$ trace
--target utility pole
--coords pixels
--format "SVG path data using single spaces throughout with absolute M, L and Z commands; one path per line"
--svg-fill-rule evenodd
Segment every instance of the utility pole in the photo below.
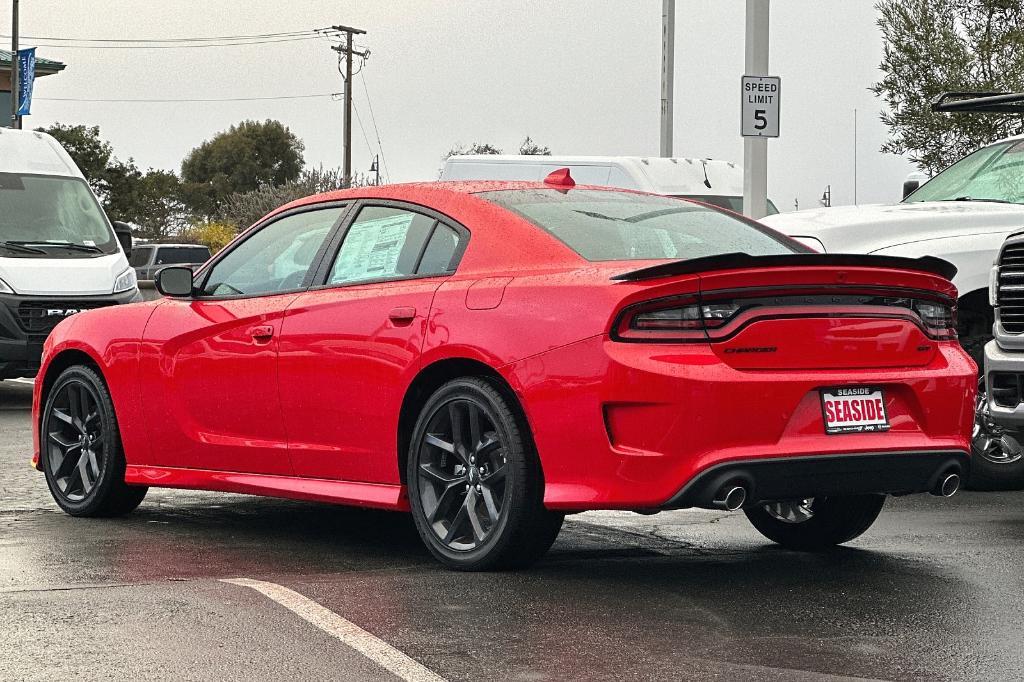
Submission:
M 365 30 L 339 25 L 330 27 L 335 31 L 345 34 L 345 41 L 343 45 L 335 45 L 330 48 L 339 53 L 339 60 L 345 60 L 345 70 L 343 75 L 345 83 L 344 94 L 344 156 L 343 165 L 344 187 L 350 187 L 352 179 L 351 150 L 352 128 L 351 124 L 352 106 L 352 80 L 353 72 L 352 63 L 353 55 L 359 56 L 365 59 L 369 56 L 369 51 L 357 51 L 353 49 L 353 36 L 365 34 Z
M 743 214 L 749 218 L 758 219 L 764 217 L 767 213 L 767 137 L 744 137 L 744 166 Z M 768 76 L 769 34 L 769 0 L 746 0 L 745 53 L 745 76 Z
M 19 0 L 12 0 L 12 46 L 11 87 L 11 128 L 21 128 L 21 117 L 18 116 L 20 88 L 19 75 L 19 62 L 18 58 L 19 42 Z
M 675 6 L 675 0 L 663 0 L 663 17 L 661 88 L 660 150 L 660 157 L 671 157 L 673 153 L 673 94 L 674 60 Z
M 853 140 L 854 144 L 853 155 L 853 184 L 854 206 L 858 205 L 858 193 L 857 195 L 858 185 L 857 150 L 857 109 L 854 107 L 854 119 Z

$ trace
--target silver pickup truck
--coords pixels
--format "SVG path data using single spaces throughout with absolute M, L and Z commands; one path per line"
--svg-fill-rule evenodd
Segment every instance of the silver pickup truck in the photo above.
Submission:
M 987 397 L 979 396 L 977 429 L 987 435 L 983 443 L 975 443 L 986 448 L 986 455 L 1000 459 L 1002 487 L 1024 487 L 1024 438 L 1021 434 L 1024 429 L 1024 231 L 1009 236 L 1000 249 L 990 277 L 989 299 L 994 309 L 993 339 L 984 348 L 984 369 Z

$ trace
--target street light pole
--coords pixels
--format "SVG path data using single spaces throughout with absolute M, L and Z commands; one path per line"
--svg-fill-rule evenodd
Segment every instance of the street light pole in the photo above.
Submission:
M 753 219 L 758 219 L 767 215 L 767 137 L 744 137 L 744 164 L 743 215 Z M 746 0 L 745 61 L 745 76 L 768 76 L 769 20 L 769 0 Z
M 674 60 L 675 6 L 675 0 L 663 0 L 662 70 L 661 89 L 660 149 L 660 157 L 671 157 L 673 153 L 673 94 Z
M 18 52 L 19 48 L 19 0 L 12 0 L 12 24 L 11 89 L 11 128 L 21 128 L 21 119 L 18 115 L 20 90 Z

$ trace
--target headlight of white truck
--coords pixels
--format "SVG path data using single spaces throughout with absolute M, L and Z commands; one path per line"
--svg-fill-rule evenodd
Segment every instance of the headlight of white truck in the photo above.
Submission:
M 7 283 L 0 279 L 0 293 L 11 294 L 15 293 L 11 287 Z
M 998 266 L 993 266 L 990 271 L 989 286 L 989 304 L 994 307 L 997 305 L 998 289 L 998 282 L 999 270 Z
M 115 281 L 113 289 L 113 293 L 120 293 L 134 289 L 137 285 L 137 279 L 135 271 L 133 268 L 129 268 L 118 276 Z

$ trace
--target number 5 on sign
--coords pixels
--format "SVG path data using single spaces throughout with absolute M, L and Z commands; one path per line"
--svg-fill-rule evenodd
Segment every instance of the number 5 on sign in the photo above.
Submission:
M 780 77 L 758 76 L 743 76 L 741 83 L 741 135 L 747 137 L 779 137 L 779 118 L 781 87 Z

